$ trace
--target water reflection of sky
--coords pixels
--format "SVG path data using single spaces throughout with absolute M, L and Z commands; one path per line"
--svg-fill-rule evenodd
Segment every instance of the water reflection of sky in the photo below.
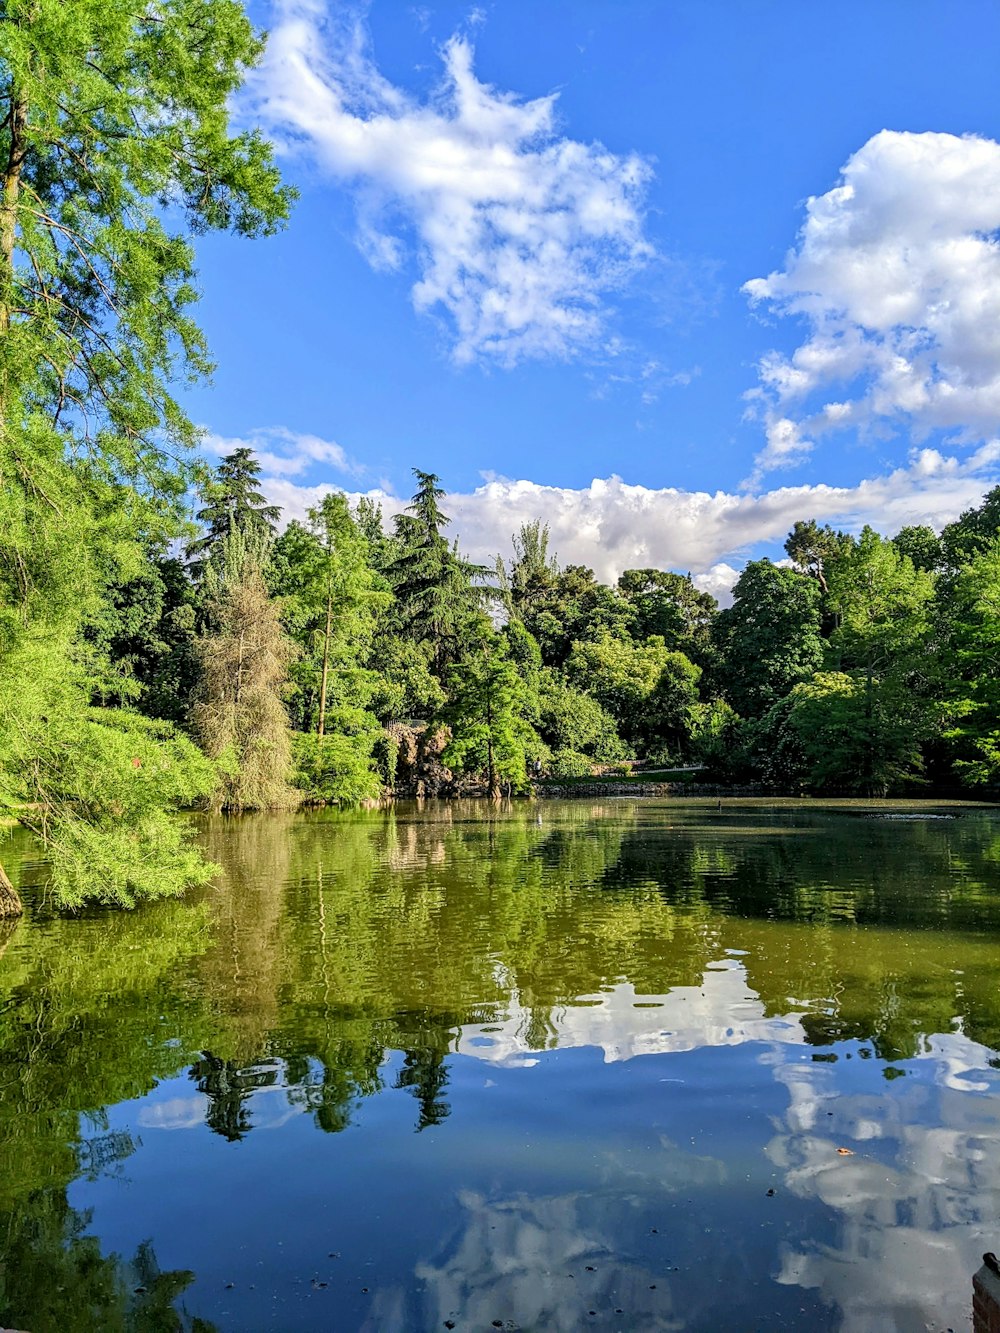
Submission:
M 301 1329 L 336 1327 L 376 1330 L 506 1326 L 540 1330 L 788 1327 L 850 1331 L 961 1327 L 970 1307 L 972 1273 L 1000 1230 L 1000 1101 L 992 1051 L 956 1031 L 925 1036 L 915 1057 L 889 1066 L 857 1040 L 820 1048 L 808 1045 L 800 1008 L 769 1018 L 738 957 L 728 955 L 705 969 L 699 984 L 651 997 L 625 982 L 550 1011 L 543 1026 L 515 994 L 493 1021 L 456 1028 L 448 1063 L 448 1120 L 414 1135 L 411 1099 L 395 1089 L 401 1062 L 392 1054 L 383 1069 L 383 1092 L 361 1102 L 343 1134 L 317 1134 L 302 1093 L 279 1060 L 245 1097 L 249 1134 L 230 1144 L 205 1129 L 207 1097 L 184 1078 L 167 1080 L 148 1097 L 110 1109 L 107 1128 L 142 1136 L 125 1175 L 78 1182 L 70 1191 L 76 1207 L 89 1208 L 104 1245 L 128 1254 L 145 1235 L 156 1234 L 161 1263 L 197 1271 L 187 1304 L 224 1328 Z

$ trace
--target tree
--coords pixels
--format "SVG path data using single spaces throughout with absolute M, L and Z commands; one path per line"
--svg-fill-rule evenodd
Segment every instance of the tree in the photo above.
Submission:
M 1000 777 L 1000 618 L 1000 536 L 956 576 L 947 597 L 945 651 L 940 656 L 951 725 L 946 734 L 954 766 L 962 780 L 973 785 L 995 785 Z
M 209 629 L 197 643 L 201 675 L 192 712 L 192 725 L 205 753 L 220 765 L 220 779 L 210 803 L 215 810 L 236 811 L 288 808 L 298 802 L 288 783 L 292 763 L 290 728 L 281 696 L 292 651 L 284 635 L 275 603 L 270 599 L 264 573 L 267 552 L 261 531 L 247 535 L 234 528 L 207 564 L 204 581 Z
M 188 545 L 187 555 L 194 558 L 194 570 L 198 575 L 203 571 L 206 559 L 221 547 L 230 531 L 236 529 L 251 538 L 259 535 L 266 540 L 274 536 L 281 511 L 278 506 L 269 505 L 259 486 L 260 466 L 249 448 L 241 447 L 223 457 L 213 476 L 203 487 L 205 504 L 196 514 L 197 521 L 206 527 L 207 531 Z
M 697 686 L 702 672 L 682 654 L 668 650 L 662 639 L 654 636 L 642 644 L 614 639 L 609 635 L 599 640 L 575 644 L 566 666 L 567 676 L 578 688 L 585 688 L 616 720 L 623 736 L 646 751 L 667 749 L 676 755 L 687 748 L 695 722 L 695 710 L 698 700 Z
M 175 377 L 202 374 L 210 367 L 203 339 L 188 310 L 195 297 L 191 232 L 226 228 L 250 237 L 273 231 L 286 217 L 292 196 L 280 187 L 269 149 L 255 131 L 231 135 L 226 104 L 263 47 L 236 0 L 166 0 L 147 10 L 115 0 L 9 1 L 0 20 L 0 546 L 0 691 L 12 707 L 0 713 L 4 799 L 19 813 L 40 801 L 44 753 L 47 792 L 58 791 L 68 820 L 74 810 L 67 750 L 46 749 L 46 720 L 57 716 L 64 737 L 79 728 L 91 739 L 91 800 L 76 803 L 89 811 L 92 852 L 106 846 L 114 882 L 155 878 L 157 841 L 127 845 L 108 835 L 118 798 L 112 782 L 107 804 L 95 803 L 105 768 L 114 771 L 123 717 L 104 732 L 91 712 L 92 683 L 106 665 L 81 650 L 81 632 L 114 568 L 134 569 L 136 543 L 175 536 L 191 470 L 182 459 L 198 435 L 169 391 Z M 148 774 L 176 771 L 167 749 Z M 90 893 L 105 894 L 100 868 L 95 866 Z M 165 777 L 163 808 L 179 785 Z M 147 735 L 148 745 L 174 746 L 171 738 Z M 62 818 L 45 821 L 46 836 L 63 828 Z
M 742 717 L 759 717 L 787 693 L 795 684 L 810 677 L 823 662 L 823 645 L 820 633 L 820 587 L 818 581 L 765 560 L 748 562 L 733 590 L 733 605 L 719 614 L 712 631 L 720 656 L 718 671 L 724 695 Z
M 642 640 L 654 635 L 663 638 L 668 647 L 696 658 L 703 655 L 708 649 L 710 628 L 718 609 L 716 601 L 711 595 L 697 590 L 689 576 L 656 569 L 645 568 L 624 571 L 618 581 L 618 590 L 632 608 L 633 618 L 631 629 L 633 637 Z
M 958 519 L 944 528 L 941 534 L 941 544 L 945 565 L 949 570 L 956 571 L 969 564 L 979 555 L 985 552 L 1000 535 L 1000 486 L 995 486 L 987 493 L 979 505 L 963 512 Z
M 372 749 L 381 732 L 375 717 L 368 710 L 376 684 L 376 674 L 363 665 L 371 646 L 377 615 L 392 601 L 383 580 L 369 566 L 367 541 L 354 520 L 343 493 L 329 493 L 309 512 L 306 526 L 293 521 L 276 544 L 273 559 L 272 585 L 282 597 L 284 621 L 301 650 L 292 671 L 299 689 L 299 721 L 304 730 L 315 730 L 315 736 L 295 738 L 299 783 L 314 799 L 355 801 L 378 795 L 379 785 L 372 764 Z
M 504 563 L 502 556 L 497 556 L 495 570 L 503 604 L 509 617 L 523 616 L 547 598 L 559 573 L 559 567 L 555 556 L 549 556 L 549 527 L 539 519 L 521 526 L 519 533 L 512 537 L 514 554 L 508 565 Z
M 905 526 L 891 540 L 901 555 L 909 558 L 915 569 L 928 573 L 935 573 L 941 569 L 943 561 L 943 549 L 941 540 L 929 525 Z
M 495 636 L 486 641 L 479 651 L 451 670 L 449 678 L 451 701 L 443 714 L 453 734 L 442 758 L 448 766 L 459 771 L 484 774 L 490 798 L 499 798 L 502 783 L 520 791 L 527 786 L 527 756 L 537 740 L 524 717 L 524 688 L 522 680 L 506 653 L 502 638 Z
M 413 469 L 419 487 L 406 511 L 395 519 L 395 535 L 401 551 L 389 569 L 404 631 L 417 643 L 429 643 L 435 672 L 441 677 L 447 666 L 458 658 L 463 640 L 477 621 L 482 622 L 483 591 L 473 583 L 486 572 L 484 568 L 465 561 L 449 545 L 442 531 L 450 521 L 441 511 L 439 503 L 444 494 L 438 476 Z
M 522 604 L 521 615 L 527 628 L 537 639 L 545 666 L 562 666 L 577 641 L 594 641 L 607 635 L 627 640 L 632 613 L 628 603 L 612 589 L 598 582 L 593 571 L 587 567 L 570 565 L 556 574 L 551 584 L 529 603 Z
M 820 525 L 814 520 L 796 522 L 785 542 L 784 549 L 798 571 L 811 575 L 816 579 L 824 595 L 828 594 L 827 574 L 831 566 L 851 549 L 852 539 L 849 535 L 833 529 L 827 525 Z
M 933 577 L 915 568 L 893 543 L 866 526 L 856 544 L 831 577 L 830 596 L 840 621 L 830 643 L 836 665 L 857 683 L 862 704 L 857 724 L 858 756 L 858 789 L 875 793 L 885 789 L 888 775 L 897 769 L 891 734 L 897 729 L 910 747 L 932 733 L 938 708 L 933 689 L 935 669 L 929 641 Z M 855 696 L 838 685 L 835 692 L 842 701 Z

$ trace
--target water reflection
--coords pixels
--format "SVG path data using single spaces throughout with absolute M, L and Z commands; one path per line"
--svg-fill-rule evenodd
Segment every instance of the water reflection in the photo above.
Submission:
M 992 813 L 969 810 L 956 819 L 875 820 L 868 811 L 751 805 L 724 808 L 631 801 L 497 809 L 469 803 L 346 817 L 327 814 L 204 821 L 203 837 L 224 878 L 198 901 L 70 921 L 30 914 L 0 948 L 0 1310 L 0 1322 L 42 1330 L 75 1327 L 67 1268 L 106 1265 L 99 1327 L 192 1327 L 185 1305 L 223 1329 L 341 1327 L 489 1327 L 495 1317 L 523 1328 L 727 1328 L 767 1321 L 852 1330 L 956 1325 L 969 1305 L 969 1277 L 984 1249 L 996 1248 L 1000 1192 L 997 1050 L 1000 1045 L 1000 836 Z M 150 1323 L 135 1301 L 155 1294 L 163 1308 Z M 37 873 L 26 843 L 21 883 Z

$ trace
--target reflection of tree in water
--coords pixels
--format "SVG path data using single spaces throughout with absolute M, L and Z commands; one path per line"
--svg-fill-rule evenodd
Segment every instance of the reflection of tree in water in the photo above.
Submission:
M 249 1114 L 249 1100 L 253 1093 L 261 1089 L 279 1086 L 281 1071 L 277 1066 L 240 1068 L 235 1062 L 221 1059 L 206 1051 L 189 1069 L 189 1076 L 208 1100 L 206 1123 L 210 1129 L 232 1142 L 244 1138 L 252 1126 Z
M 0 1212 L 3 1261 L 0 1265 L 0 1323 L 15 1328 L 31 1329 L 31 1333 L 187 1333 L 211 1333 L 215 1326 L 178 1308 L 178 1302 L 196 1275 L 188 1270 L 161 1272 L 150 1242 L 143 1243 L 129 1262 L 116 1255 L 102 1255 L 99 1237 L 85 1234 L 90 1222 L 89 1214 L 77 1212 L 68 1204 L 64 1190 L 35 1191 L 20 1200 L 15 1210 Z
M 442 1123 L 450 1113 L 450 1107 L 442 1096 L 449 1079 L 445 1059 L 451 1047 L 454 1019 L 446 1015 L 414 1014 L 399 1016 L 397 1020 L 405 1044 L 403 1062 L 396 1079 L 394 1088 L 411 1090 L 419 1103 L 418 1131 Z

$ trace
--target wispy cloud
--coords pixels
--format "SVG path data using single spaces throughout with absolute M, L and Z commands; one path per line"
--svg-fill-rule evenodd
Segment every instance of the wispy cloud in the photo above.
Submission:
M 340 445 L 312 434 L 295 432 L 283 427 L 271 427 L 252 430 L 246 437 L 225 437 L 209 432 L 203 438 L 203 447 L 207 453 L 220 457 L 239 448 L 248 448 L 253 451 L 265 476 L 272 478 L 300 476 L 314 466 L 320 464 L 346 475 L 361 476 L 366 468 L 351 459 Z
M 927 523 L 938 529 L 979 500 L 1000 466 L 1000 441 L 992 441 L 962 460 L 930 448 L 914 451 L 907 465 L 887 474 L 866 479 L 853 486 L 803 485 L 750 494 L 692 492 L 627 484 L 614 475 L 578 489 L 542 485 L 532 481 L 490 477 L 472 492 L 449 494 L 444 504 L 465 552 L 474 560 L 490 563 L 497 552 L 509 554 L 512 535 L 524 524 L 539 518 L 550 526 L 552 547 L 562 563 L 589 564 L 602 579 L 612 581 L 626 568 L 655 567 L 691 572 L 699 586 L 725 600 L 745 560 L 763 545 L 782 541 L 796 520 L 812 518 L 857 531 L 866 523 L 889 535 L 909 524 Z M 262 485 L 272 501 L 284 507 L 286 518 L 301 517 L 333 485 L 300 486 L 282 476 L 266 477 Z M 400 511 L 408 500 L 375 489 L 366 493 L 381 502 L 387 517 Z
M 835 189 L 807 201 L 805 223 L 783 269 L 744 285 L 752 302 L 805 321 L 806 337 L 790 356 L 771 352 L 759 363 L 759 387 L 750 395 L 752 408 L 765 422 L 768 443 L 756 460 L 755 485 L 766 471 L 801 463 L 824 434 L 849 428 L 863 435 L 891 434 L 904 428 L 918 441 L 942 430 L 957 443 L 978 444 L 1000 429 L 1000 144 L 984 138 L 882 131 L 850 158 Z
M 556 115 L 556 93 L 528 101 L 480 82 L 474 73 L 472 48 L 466 36 L 454 35 L 441 52 L 444 79 L 430 100 L 420 101 L 382 77 L 375 65 L 356 9 L 323 5 L 321 0 L 280 0 L 263 67 L 248 86 L 254 112 L 286 150 L 307 152 L 329 175 L 354 187 L 358 211 L 358 241 L 363 254 L 376 269 L 399 269 L 413 258 L 420 272 L 411 294 L 417 311 L 444 312 L 450 324 L 455 361 L 492 361 L 508 367 L 526 358 L 567 358 L 602 344 L 610 319 L 608 301 L 654 254 L 643 232 L 642 206 L 651 167 L 638 154 L 614 154 L 599 143 L 583 143 L 561 134 Z

